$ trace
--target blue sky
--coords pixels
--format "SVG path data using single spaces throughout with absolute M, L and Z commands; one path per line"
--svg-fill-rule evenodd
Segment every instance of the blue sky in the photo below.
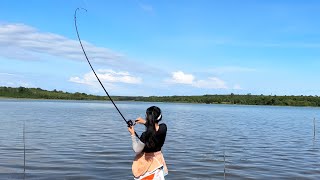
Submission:
M 89 58 L 103 83 L 111 95 L 140 95 L 144 96 L 157 95 L 191 95 L 240 93 L 238 94 L 320 95 L 320 84 L 318 80 L 320 76 L 320 1 L 248 0 L 241 1 L 231 0 L 222 1 L 208 0 L 145 1 L 139 0 L 68 0 L 28 0 L 24 1 L 12 0 L 2 0 L 0 8 L 0 86 L 12 86 L 38 87 L 50 90 L 56 89 L 71 92 L 81 92 L 103 95 L 103 90 L 93 75 L 86 61 L 76 36 L 73 15 L 77 7 L 87 8 L 88 12 L 78 11 L 78 26 L 80 35 Z

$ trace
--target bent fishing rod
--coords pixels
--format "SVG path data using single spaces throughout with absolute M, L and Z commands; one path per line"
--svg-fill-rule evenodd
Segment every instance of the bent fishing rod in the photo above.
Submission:
M 80 37 L 78 30 L 77 24 L 77 20 L 76 15 L 77 15 L 77 11 L 83 9 L 81 10 L 85 10 L 87 13 L 87 10 L 83 8 L 78 8 L 75 10 L 74 17 L 74 22 L 78 39 L 81 46 L 83 52 L 88 63 L 90 67 L 97 79 L 100 84 L 110 100 L 116 109 L 128 126 L 129 127 L 134 125 L 132 120 L 126 120 L 125 118 L 110 96 L 109 94 L 100 80 L 93 67 L 85 51 L 81 40 Z M 135 135 L 138 137 L 139 137 L 136 132 L 135 131 Z

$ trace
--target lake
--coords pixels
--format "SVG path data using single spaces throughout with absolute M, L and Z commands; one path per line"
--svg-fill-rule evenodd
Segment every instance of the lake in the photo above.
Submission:
M 162 122 L 167 124 L 168 130 L 166 141 L 163 148 L 163 153 L 167 163 L 169 171 L 168 180 L 195 179 L 203 180 L 216 179 L 249 179 L 320 179 L 320 108 L 306 107 L 287 107 L 197 104 L 126 102 L 115 102 L 121 111 L 127 119 L 134 119 L 139 116 L 144 116 L 146 109 L 154 104 L 163 110 L 163 118 Z M 125 123 L 113 106 L 109 101 L 76 101 L 0 99 L 0 179 L 23 179 L 24 160 L 23 147 L 23 126 L 25 122 L 26 168 L 25 179 L 78 179 L 132 179 L 131 166 L 134 155 L 131 144 L 131 139 Z M 139 124 L 136 128 L 139 135 L 145 129 Z M 316 118 L 316 136 L 314 134 L 313 118 Z

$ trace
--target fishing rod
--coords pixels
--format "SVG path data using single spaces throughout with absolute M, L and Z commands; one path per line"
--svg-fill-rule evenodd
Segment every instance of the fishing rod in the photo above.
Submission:
M 75 10 L 74 17 L 74 22 L 77 34 L 78 39 L 81 46 L 83 52 L 87 61 L 91 68 L 98 81 L 107 95 L 110 100 L 116 109 L 128 126 L 129 127 L 134 125 L 133 121 L 131 120 L 126 120 L 122 113 L 121 113 L 119 109 L 114 102 L 107 91 L 102 83 L 99 78 L 92 66 L 82 44 L 82 41 L 81 41 L 77 26 L 77 21 L 76 14 L 77 16 L 77 11 L 83 9 L 81 10 L 85 10 L 87 13 L 87 10 L 83 8 L 78 8 Z M 135 131 L 135 135 L 138 137 L 139 137 L 136 132 Z

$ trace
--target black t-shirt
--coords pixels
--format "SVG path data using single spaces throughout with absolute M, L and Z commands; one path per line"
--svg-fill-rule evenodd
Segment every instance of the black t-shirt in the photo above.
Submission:
M 149 148 L 145 146 L 143 150 L 143 152 L 149 153 L 150 152 L 156 152 L 161 150 L 161 148 L 163 145 L 165 141 L 167 131 L 167 127 L 166 124 L 163 123 L 159 125 L 159 128 L 155 135 L 156 140 L 155 144 L 156 143 L 154 148 Z M 140 138 L 141 142 L 145 143 L 146 142 L 145 137 L 145 132 L 143 132 Z

